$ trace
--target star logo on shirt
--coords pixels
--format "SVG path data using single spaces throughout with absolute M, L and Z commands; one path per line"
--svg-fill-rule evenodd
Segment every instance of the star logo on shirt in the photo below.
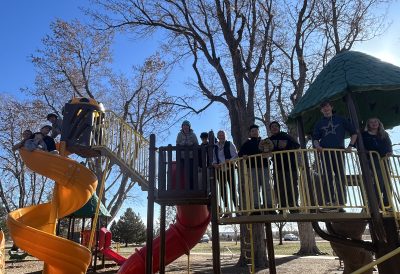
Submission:
M 324 136 L 326 136 L 330 134 L 336 135 L 336 128 L 340 125 L 338 124 L 334 125 L 332 121 L 331 119 L 328 124 L 326 125 L 328 126 L 320 127 L 325 131 Z

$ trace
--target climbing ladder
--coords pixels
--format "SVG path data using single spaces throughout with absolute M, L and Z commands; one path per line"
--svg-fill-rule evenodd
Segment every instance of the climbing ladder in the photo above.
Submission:
M 250 266 L 251 272 L 253 274 L 255 273 L 255 263 L 254 250 L 253 231 L 253 225 L 251 224 L 246 224 L 245 227 L 246 228 L 245 235 L 243 242 L 244 245 L 243 250 L 245 259 L 248 261 L 248 266 Z

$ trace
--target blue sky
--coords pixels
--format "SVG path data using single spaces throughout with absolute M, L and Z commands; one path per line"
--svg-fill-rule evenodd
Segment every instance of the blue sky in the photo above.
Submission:
M 35 74 L 33 65 L 29 61 L 28 56 L 41 46 L 41 40 L 49 31 L 49 23 L 57 18 L 68 20 L 75 18 L 83 19 L 82 14 L 78 7 L 88 5 L 88 0 L 38 0 L 34 1 L 24 0 L 0 1 L 0 31 L 2 39 L 0 45 L 0 93 L 19 94 L 21 88 L 33 86 Z M 354 48 L 354 50 L 359 50 L 400 66 L 400 57 L 398 48 L 400 44 L 400 21 L 397 16 L 400 10 L 400 3 L 396 0 L 389 11 L 388 17 L 394 21 L 384 35 Z M 138 65 L 157 49 L 156 43 L 135 39 L 125 35 L 119 36 L 113 49 L 114 53 L 114 70 L 128 73 L 132 65 Z M 206 114 L 190 117 L 194 130 L 198 134 L 202 131 L 217 130 L 221 128 L 226 129 L 226 114 L 216 106 L 209 109 Z M 185 93 L 186 87 L 184 83 L 188 80 L 184 69 L 179 69 L 173 73 L 170 85 L 171 93 L 178 94 Z M 175 136 L 179 129 L 179 123 L 171 128 L 172 136 L 159 145 L 175 142 Z M 140 213 L 145 220 L 145 209 L 139 206 L 147 201 L 143 194 L 141 200 L 134 206 Z M 400 143 L 399 128 L 390 131 L 394 143 Z

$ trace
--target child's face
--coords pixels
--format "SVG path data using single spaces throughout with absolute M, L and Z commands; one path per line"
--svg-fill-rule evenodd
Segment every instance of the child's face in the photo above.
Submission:
M 34 138 L 35 141 L 38 141 L 43 140 L 43 136 L 40 134 L 36 134 Z
M 321 109 L 320 109 L 322 113 L 325 117 L 329 117 L 332 116 L 333 112 L 331 111 L 333 111 L 333 107 L 329 104 L 325 104 L 322 108 L 321 106 Z
M 55 123 L 57 119 L 56 117 L 52 116 L 48 118 L 48 121 L 52 122 L 50 123 Z
M 40 130 L 42 134 L 46 135 L 49 134 L 50 130 L 48 127 L 42 127 L 44 128 L 40 128 L 42 129 Z
M 22 135 L 23 139 L 27 139 L 30 138 L 32 133 L 29 131 L 24 131 Z
M 255 138 L 259 137 L 259 132 L 258 128 L 252 128 L 250 131 L 249 135 L 251 135 L 249 136 Z
M 372 118 L 374 119 L 370 119 L 368 123 L 369 130 L 370 129 L 379 129 L 379 120 L 377 119 Z
M 270 130 L 272 135 L 278 134 L 280 131 L 280 126 L 278 124 L 274 123 L 273 122 L 270 126 Z

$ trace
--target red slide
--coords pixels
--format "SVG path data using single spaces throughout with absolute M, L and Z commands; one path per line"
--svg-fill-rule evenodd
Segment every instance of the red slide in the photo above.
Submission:
M 203 235 L 210 221 L 210 214 L 206 205 L 186 205 L 182 206 L 177 206 L 177 219 L 176 223 L 172 224 L 166 232 L 166 255 L 165 261 L 167 265 L 172 262 L 184 254 L 188 254 L 191 249 L 196 245 Z M 143 247 L 130 256 L 117 273 L 124 274 L 138 274 L 145 273 L 145 269 L 146 247 Z M 160 239 L 158 236 L 153 242 L 153 274 L 159 270 L 159 261 Z
M 98 245 L 99 251 L 107 257 L 115 262 L 119 265 L 122 265 L 127 259 L 111 249 L 111 243 L 112 235 L 110 231 L 109 231 L 104 227 L 100 229 L 99 241 Z
M 101 251 L 105 256 L 106 257 L 112 260 L 118 264 L 118 265 L 122 265 L 127 259 L 111 249 L 112 248 L 106 248 Z

